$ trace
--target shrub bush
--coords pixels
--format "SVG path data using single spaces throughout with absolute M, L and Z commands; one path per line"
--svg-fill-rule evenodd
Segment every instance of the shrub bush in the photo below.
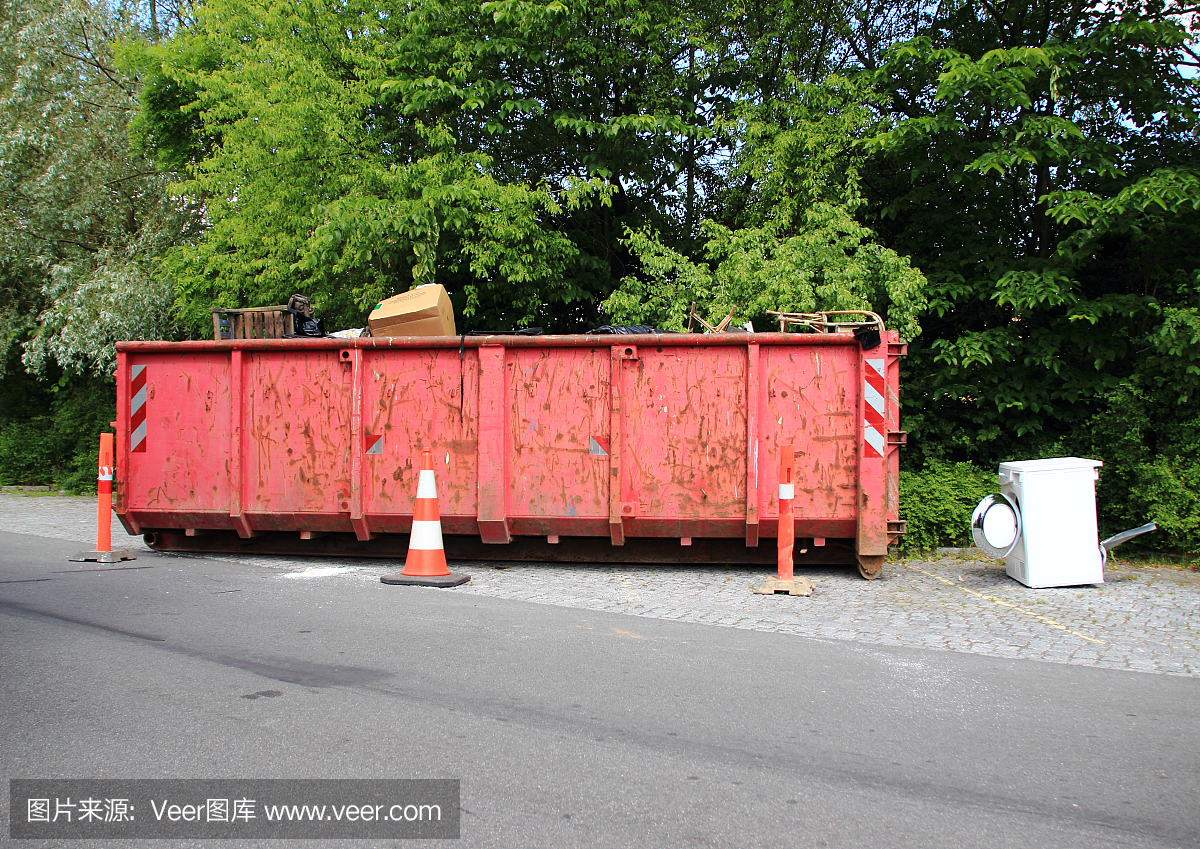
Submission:
M 50 485 L 53 481 L 53 471 L 61 447 L 54 431 L 51 416 L 40 416 L 30 420 L 12 422 L 0 429 L 0 485 Z
M 1200 416 L 1187 416 L 1189 410 L 1148 394 L 1134 385 L 1126 385 L 1107 396 L 1101 410 L 1066 445 L 1067 451 L 1103 461 L 1097 488 L 1098 518 L 1102 537 L 1154 520 L 1159 526 L 1159 532 L 1139 537 L 1126 544 L 1130 550 L 1147 549 L 1181 554 L 1194 563 L 1200 562 L 1200 461 L 1194 454 L 1200 440 Z
M 898 549 L 899 553 L 910 554 L 940 547 L 959 547 L 973 545 L 970 530 L 970 517 L 977 503 L 985 496 L 999 491 L 996 473 L 965 462 L 953 463 L 930 461 L 923 470 L 915 471 L 901 471 L 899 480 L 901 517 L 907 522 L 907 532 Z
M 38 410 L 41 414 L 25 418 L 12 417 L 0 421 L 0 485 L 49 485 L 81 492 L 95 492 L 99 435 L 115 417 L 115 387 L 107 381 L 93 380 L 58 386 L 56 393 L 29 388 L 16 403 L 10 404 L 7 412 L 29 409 Z
M 1189 562 L 1200 563 L 1200 461 L 1194 450 L 1200 443 L 1200 417 L 1127 384 L 1105 398 L 1097 413 L 1066 437 L 1052 443 L 1014 447 L 1012 459 L 1034 459 L 1075 455 L 1103 461 L 1096 489 L 1098 524 L 1101 538 L 1153 521 L 1159 525 L 1159 531 L 1127 542 L 1121 551 L 1153 551 L 1183 555 Z M 900 472 L 901 515 L 909 529 L 898 550 L 905 554 L 946 546 L 971 546 L 969 522 L 973 507 L 984 495 L 998 491 L 995 466 L 986 469 L 971 463 L 951 463 L 930 459 L 923 468 Z
M 1200 460 L 1194 457 L 1159 457 L 1152 462 L 1138 466 L 1134 503 L 1141 507 L 1141 513 L 1157 523 L 1160 533 L 1145 536 L 1145 543 L 1159 549 L 1169 548 L 1183 555 L 1193 563 L 1200 563 Z

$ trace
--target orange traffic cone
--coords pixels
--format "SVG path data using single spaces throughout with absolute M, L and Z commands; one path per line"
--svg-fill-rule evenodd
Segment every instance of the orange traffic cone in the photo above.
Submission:
M 380 580 L 386 584 L 446 587 L 457 586 L 470 580 L 470 576 L 452 573 L 447 566 L 443 544 L 431 450 L 425 449 L 422 453 L 422 462 L 418 482 L 415 507 L 409 547 L 404 569 L 401 573 L 383 576 Z

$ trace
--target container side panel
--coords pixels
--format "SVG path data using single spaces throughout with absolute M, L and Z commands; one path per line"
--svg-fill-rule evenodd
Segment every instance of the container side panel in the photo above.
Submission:
M 353 389 L 353 363 L 340 361 L 338 349 L 306 351 L 293 355 L 286 352 L 253 351 L 245 371 L 245 426 L 248 430 L 243 469 L 246 479 L 246 495 L 241 509 L 247 513 L 340 513 L 349 511 L 350 483 L 350 442 Z
M 776 534 L 778 444 L 794 443 L 797 535 L 850 538 L 858 522 L 862 433 L 863 351 L 844 337 L 782 339 L 773 334 L 763 341 L 656 340 L 571 339 L 571 345 L 517 339 L 459 350 L 459 344 L 334 344 L 215 343 L 123 349 L 121 420 L 125 450 L 119 492 L 132 528 L 231 528 L 245 539 L 262 530 L 354 533 L 367 542 L 373 533 L 409 532 L 421 449 L 432 449 L 445 532 L 482 535 L 488 543 L 519 535 L 636 537 L 752 537 L 747 518 L 758 508 L 753 537 Z M 898 365 L 884 350 L 887 446 L 879 477 L 880 535 L 897 511 L 896 474 Z M 489 412 L 481 427 L 481 398 Z
M 477 510 L 479 361 L 477 348 L 460 352 L 456 349 L 365 349 L 364 354 L 364 445 L 358 449 L 364 451 L 365 513 L 413 515 L 421 450 L 432 449 L 441 516 L 474 516 Z
M 765 516 L 778 516 L 778 444 L 790 442 L 795 446 L 795 492 L 794 509 L 796 519 L 854 519 L 857 514 L 857 408 L 859 393 L 858 345 L 831 344 L 822 346 L 768 347 L 764 380 L 767 408 L 761 424 L 762 457 L 760 468 Z
M 609 347 L 570 349 L 510 349 L 508 367 L 508 396 L 511 404 L 508 434 L 510 472 L 509 491 L 511 512 L 513 516 L 580 518 L 608 518 L 608 498 L 611 356 Z
M 637 505 L 637 517 L 685 518 L 699 522 L 721 518 L 746 518 L 747 444 L 746 349 L 732 347 L 662 348 L 641 346 L 638 361 L 627 363 L 624 369 L 625 454 L 623 458 L 623 499 Z
M 128 466 L 125 472 L 125 510 L 174 511 L 228 513 L 230 490 L 229 422 L 231 401 L 229 353 L 195 354 L 190 352 L 184 355 L 169 353 L 154 355 L 142 353 L 126 356 L 130 372 L 143 365 L 138 386 L 137 417 L 144 415 L 144 438 L 138 438 L 138 450 L 128 453 Z M 131 393 L 126 392 L 124 436 L 127 440 L 136 429 L 129 427 Z

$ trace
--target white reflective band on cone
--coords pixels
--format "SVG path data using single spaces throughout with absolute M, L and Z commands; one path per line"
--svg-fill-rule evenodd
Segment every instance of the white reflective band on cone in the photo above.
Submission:
M 409 548 L 419 550 L 443 550 L 443 545 L 440 521 L 414 520 L 409 541 Z
M 778 496 L 780 500 L 790 500 L 794 499 L 794 484 L 779 484 L 779 494 Z
M 433 470 L 421 470 L 419 477 L 416 499 L 436 499 L 437 497 L 435 476 Z

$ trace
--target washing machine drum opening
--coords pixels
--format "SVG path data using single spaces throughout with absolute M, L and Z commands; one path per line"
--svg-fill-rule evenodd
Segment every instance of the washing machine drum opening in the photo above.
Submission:
M 992 495 L 984 498 L 976 507 L 972 517 L 971 529 L 974 542 L 989 557 L 1002 558 L 1012 551 L 1020 538 L 1021 530 L 1021 519 L 1019 510 L 1016 504 L 1004 495 Z

